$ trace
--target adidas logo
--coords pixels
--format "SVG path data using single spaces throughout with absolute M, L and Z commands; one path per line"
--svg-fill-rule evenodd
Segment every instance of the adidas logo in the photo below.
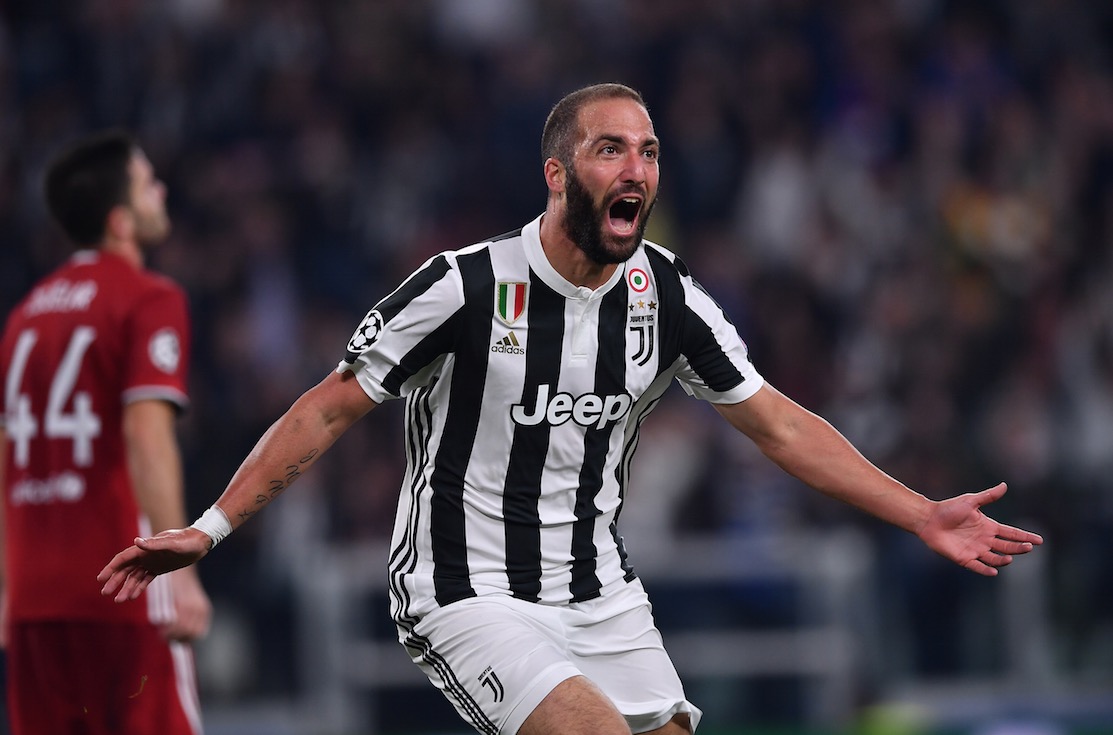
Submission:
M 490 348 L 492 352 L 497 353 L 515 354 L 522 355 L 525 353 L 525 349 L 521 346 L 514 332 L 510 331 L 507 335 L 500 340 L 496 341 Z

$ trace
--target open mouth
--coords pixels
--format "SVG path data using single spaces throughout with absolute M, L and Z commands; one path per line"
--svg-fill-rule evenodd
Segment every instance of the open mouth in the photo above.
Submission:
M 620 235 L 628 235 L 634 232 L 641 209 L 641 199 L 633 196 L 624 196 L 614 201 L 608 209 L 608 217 L 611 228 Z

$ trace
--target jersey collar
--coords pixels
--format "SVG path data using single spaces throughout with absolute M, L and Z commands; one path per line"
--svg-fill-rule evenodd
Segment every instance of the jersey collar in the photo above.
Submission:
M 608 281 L 595 290 L 573 284 L 560 275 L 551 264 L 544 252 L 540 239 L 540 231 L 541 215 L 523 227 L 522 236 L 527 260 L 532 270 L 539 276 L 542 281 L 556 292 L 566 298 L 581 299 L 599 299 L 608 292 L 622 279 L 626 269 L 624 264 L 615 270 Z

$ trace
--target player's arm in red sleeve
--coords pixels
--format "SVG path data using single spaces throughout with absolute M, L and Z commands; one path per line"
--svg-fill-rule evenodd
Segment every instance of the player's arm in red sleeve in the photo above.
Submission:
M 301 396 L 282 417 L 266 431 L 241 465 L 215 505 L 227 518 L 233 530 L 260 511 L 314 464 L 327 449 L 354 423 L 377 405 L 368 396 L 351 372 L 338 373 L 334 372 Z M 163 532 L 149 539 L 136 539 L 136 545 L 117 554 L 97 577 L 103 585 L 102 592 L 121 602 L 137 597 L 156 575 L 193 564 L 207 554 L 212 544 L 212 537 L 193 526 Z
M 163 278 L 153 277 L 143 295 L 131 308 L 125 327 L 128 337 L 124 365 L 126 371 L 122 430 L 127 454 L 128 471 L 136 501 L 156 533 L 185 526 L 186 519 L 182 466 L 176 432 L 177 413 L 187 403 L 186 387 L 190 353 L 190 330 L 186 295 L 180 288 Z M 161 624 L 162 633 L 171 640 L 193 640 L 206 634 L 211 621 L 212 607 L 195 569 L 188 568 L 169 575 L 174 615 L 169 621 Z
M 1011 563 L 1014 555 L 1026 553 L 1043 541 L 1040 535 L 998 523 L 981 512 L 981 507 L 1000 498 L 1007 490 L 1004 483 L 980 492 L 966 494 L 940 501 L 933 501 L 913 491 L 872 464 L 839 432 L 827 421 L 807 410 L 767 384 L 749 399 L 735 404 L 716 405 L 716 409 L 737 429 L 753 440 L 763 453 L 791 475 L 829 496 L 850 504 L 916 535 L 931 549 L 969 570 L 988 576 L 995 576 L 999 568 Z

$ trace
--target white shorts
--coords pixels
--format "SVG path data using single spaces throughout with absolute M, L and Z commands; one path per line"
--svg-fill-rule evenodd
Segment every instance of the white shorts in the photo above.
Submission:
M 451 702 L 462 717 L 482 734 L 515 734 L 532 711 L 561 681 L 581 674 L 600 687 L 626 719 L 634 734 L 660 728 L 679 712 L 689 714 L 693 732 L 703 713 L 686 700 L 681 683 L 653 621 L 649 601 L 639 580 L 609 585 L 598 599 L 562 606 L 542 605 L 505 596 L 472 597 L 438 609 L 424 617 L 402 641 L 412 659 Z

